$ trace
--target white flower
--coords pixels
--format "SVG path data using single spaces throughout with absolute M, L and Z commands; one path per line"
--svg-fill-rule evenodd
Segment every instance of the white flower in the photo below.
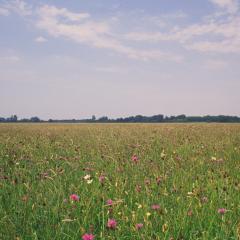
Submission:
M 84 177 L 85 180 L 89 180 L 91 177 L 89 174 L 85 176 Z
M 87 184 L 91 184 L 93 181 L 93 179 L 89 180 L 87 180 Z

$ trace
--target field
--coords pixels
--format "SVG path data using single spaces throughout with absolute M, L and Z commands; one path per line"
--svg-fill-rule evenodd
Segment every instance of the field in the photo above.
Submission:
M 5 240 L 40 240 L 64 239 L 68 240 L 77 239 L 91 240 L 106 239 L 158 240 L 221 239 L 225 240 L 236 239 L 240 236 L 240 124 L 97 124 L 81 124 L 77 125 L 65 124 L 0 124 L 0 239 Z

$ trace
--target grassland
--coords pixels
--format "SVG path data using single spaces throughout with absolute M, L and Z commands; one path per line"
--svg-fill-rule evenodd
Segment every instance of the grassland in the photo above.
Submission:
M 81 239 L 85 233 L 94 234 L 95 239 L 130 239 L 135 240 L 139 239 L 174 240 L 221 239 L 225 240 L 237 239 L 240 234 L 240 124 L 136 124 L 91 124 L 70 125 L 26 124 L 0 124 L 0 239 L 6 240 L 51 239 Z M 114 219 L 117 225 L 108 226 L 108 219 Z M 79 198 L 70 197 L 75 193 Z

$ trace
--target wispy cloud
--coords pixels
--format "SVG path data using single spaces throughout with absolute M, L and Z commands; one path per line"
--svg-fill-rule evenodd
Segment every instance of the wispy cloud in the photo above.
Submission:
M 47 42 L 47 39 L 41 36 L 40 36 L 36 38 L 35 37 L 35 42 L 40 43 L 41 43 Z
M 8 9 L 0 7 L 0 16 L 8 16 L 10 13 Z
M 150 50 L 138 49 L 130 47 L 117 39 L 113 33 L 113 30 L 111 25 L 111 21 L 104 20 L 102 21 L 96 21 L 91 17 L 89 13 L 75 13 L 68 10 L 64 8 L 58 8 L 54 6 L 45 5 L 38 9 L 38 14 L 39 18 L 36 25 L 39 29 L 44 30 L 50 35 L 54 37 L 62 37 L 74 41 L 78 43 L 82 43 L 98 48 L 108 49 L 120 54 L 123 54 L 130 58 L 143 60 L 158 59 L 174 61 L 181 61 L 182 57 L 175 54 L 163 52 L 159 50 Z
M 176 26 L 171 29 L 173 30 L 163 31 L 138 31 L 132 32 L 125 34 L 125 38 L 132 41 L 155 42 L 155 43 L 164 41 L 169 42 L 177 42 L 181 45 L 186 49 L 199 51 L 202 52 L 227 53 L 240 53 L 240 16 L 237 14 L 233 14 L 232 11 L 224 18 L 217 14 L 214 14 L 210 16 L 203 18 L 202 22 L 188 25 L 181 27 Z M 230 8 L 230 2 L 229 5 L 221 5 Z
M 236 13 L 239 9 L 239 5 L 238 0 L 209 0 L 218 7 L 225 10 L 230 13 Z
M 9 0 L 11 1 L 7 1 L 7 2 L 4 6 L 4 7 L 9 10 L 8 11 L 17 13 L 18 15 L 23 16 L 28 16 L 32 15 L 33 11 L 33 9 L 31 5 L 26 3 L 25 1 L 21 0 Z

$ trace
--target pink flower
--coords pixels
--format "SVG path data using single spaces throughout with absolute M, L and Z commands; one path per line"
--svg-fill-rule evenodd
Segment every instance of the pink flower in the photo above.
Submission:
M 137 155 L 134 154 L 131 158 L 132 162 L 137 163 L 139 161 L 139 157 L 138 159 Z
M 108 206 L 112 206 L 113 202 L 111 199 L 108 199 L 106 202 Z
M 224 208 L 219 208 L 218 211 L 219 214 L 225 214 L 226 213 L 226 209 Z
M 143 224 L 141 223 L 139 223 L 135 225 L 136 229 L 137 230 L 141 230 L 139 229 L 143 228 Z
M 94 240 L 94 238 L 95 238 L 93 234 L 86 234 L 88 233 L 84 234 L 82 237 L 82 240 Z
M 79 196 L 76 194 L 71 194 L 70 197 L 71 200 L 74 201 L 79 201 Z
M 151 206 L 152 210 L 156 210 L 160 209 L 160 205 L 156 204 L 154 204 Z
M 107 225 L 107 227 L 111 229 L 115 229 L 117 225 L 117 223 L 115 219 L 109 219 Z
M 104 175 L 100 175 L 99 177 L 99 181 L 102 185 L 103 184 L 105 180 L 105 176 Z

